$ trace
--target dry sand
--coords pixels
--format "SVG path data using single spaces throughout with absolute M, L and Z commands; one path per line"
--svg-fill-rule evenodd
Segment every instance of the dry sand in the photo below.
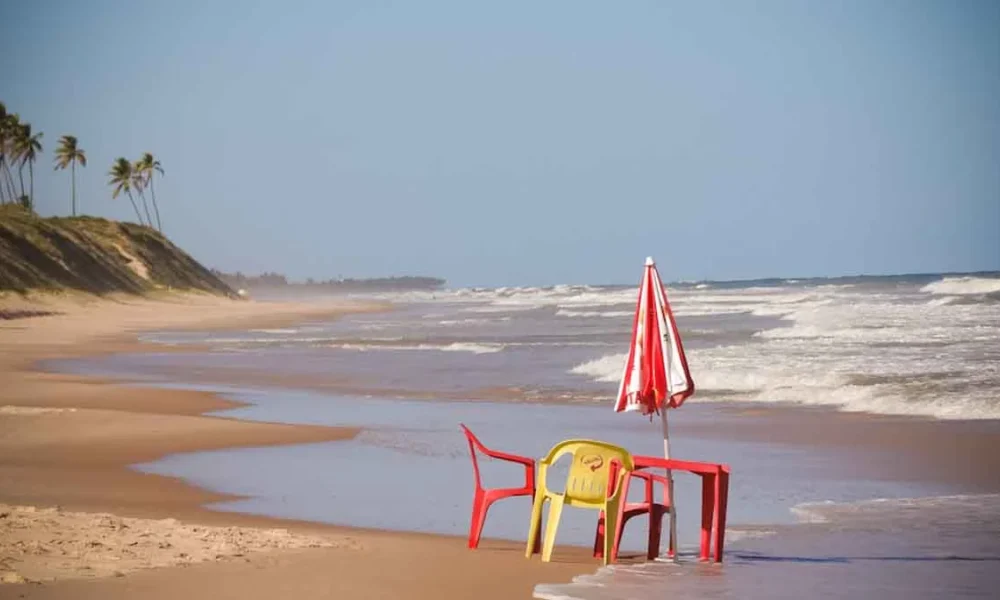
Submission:
M 559 582 L 597 567 L 585 551 L 565 552 L 560 562 L 548 564 L 524 559 L 519 544 L 485 542 L 480 552 L 467 551 L 462 538 L 350 529 L 205 510 L 203 504 L 233 498 L 200 490 L 176 479 L 130 471 L 128 465 L 155 460 L 168 454 L 230 447 L 329 441 L 354 437 L 355 429 L 246 422 L 201 414 L 237 405 L 205 392 L 150 389 L 94 378 L 37 371 L 33 366 L 43 359 L 143 350 L 133 335 L 143 330 L 173 328 L 273 327 L 355 311 L 385 310 L 385 305 L 332 302 L 291 303 L 235 301 L 200 295 L 165 295 L 156 299 L 116 298 L 97 300 L 82 296 L 0 298 L 0 404 L 0 548 L 0 574 L 7 583 L 0 584 L 0 598 L 256 598 L 333 596 L 355 598 L 527 598 L 538 581 Z M 27 310 L 53 314 L 18 318 Z
M 357 540 L 348 536 L 292 534 L 285 529 L 266 529 L 250 527 L 226 527 L 183 524 L 174 519 L 149 519 L 123 518 L 111 514 L 66 512 L 57 508 L 39 509 L 32 506 L 0 505 L 0 581 L 18 583 L 75 578 L 121 576 L 139 569 L 180 565 L 241 558 L 250 553 L 278 549 L 334 547 L 359 547 Z

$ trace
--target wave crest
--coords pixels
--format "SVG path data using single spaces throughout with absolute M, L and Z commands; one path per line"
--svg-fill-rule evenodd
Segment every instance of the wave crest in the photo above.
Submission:
M 967 277 L 949 277 L 928 284 L 920 288 L 922 292 L 938 295 L 988 295 L 1000 293 L 1000 278 Z

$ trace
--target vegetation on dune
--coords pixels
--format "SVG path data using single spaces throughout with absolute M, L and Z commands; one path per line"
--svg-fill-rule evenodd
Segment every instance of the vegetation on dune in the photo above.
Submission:
M 33 166 L 43 148 L 41 142 L 43 132 L 33 132 L 31 124 L 21 121 L 18 113 L 8 113 L 5 105 L 0 102 L 0 180 L 0 202 L 5 203 L 18 203 L 30 210 L 34 206 Z M 25 166 L 29 170 L 29 185 L 25 188 L 24 175 Z M 16 187 L 12 169 L 17 167 L 17 185 Z
M 199 291 L 236 297 L 232 289 L 213 273 L 171 242 L 159 232 L 147 226 L 92 217 L 61 217 L 41 218 L 21 206 L 8 204 L 0 207 L 0 291 L 26 292 L 36 290 L 54 291 L 75 290 L 96 294 L 119 292 L 142 294 L 160 290 Z
M 35 205 L 33 167 L 43 150 L 41 142 L 43 132 L 34 133 L 31 124 L 23 121 L 17 113 L 9 113 L 4 103 L 0 102 L 0 204 L 16 203 L 29 210 L 34 210 Z M 160 213 L 155 195 L 154 178 L 156 174 L 163 175 L 162 163 L 147 151 L 138 160 L 131 162 L 121 157 L 115 159 L 109 172 L 109 184 L 112 188 L 112 198 L 117 198 L 124 190 L 135 210 L 139 224 L 146 224 L 152 227 L 154 222 L 146 200 L 145 191 L 149 189 L 155 216 L 155 228 L 162 232 Z M 71 216 L 77 216 L 76 166 L 87 167 L 87 156 L 74 135 L 63 135 L 55 152 L 55 170 L 63 170 L 69 167 L 71 171 Z M 145 214 L 145 220 L 139 209 L 132 192 L 139 195 Z M 28 171 L 28 184 L 26 189 L 24 179 L 25 167 Z M 16 183 L 14 175 L 15 169 L 17 173 Z

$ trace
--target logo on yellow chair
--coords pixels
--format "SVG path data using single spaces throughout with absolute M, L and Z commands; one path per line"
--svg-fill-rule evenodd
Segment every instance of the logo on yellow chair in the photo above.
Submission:
M 581 457 L 580 461 L 583 465 L 587 467 L 593 472 L 597 470 L 603 466 L 604 461 L 602 456 L 594 454 L 589 455 L 585 455 Z

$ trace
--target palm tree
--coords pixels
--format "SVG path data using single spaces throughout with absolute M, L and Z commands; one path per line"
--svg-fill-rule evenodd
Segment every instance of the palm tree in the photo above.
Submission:
M 123 157 L 119 157 L 115 162 L 108 174 L 111 178 L 108 184 L 114 186 L 112 198 L 117 198 L 121 191 L 125 191 L 131 202 L 137 216 L 140 224 L 144 224 L 142 217 L 134 200 L 131 190 L 133 179 L 133 173 L 132 163 Z
M 56 152 L 56 170 L 64 170 L 68 165 L 71 166 L 72 182 L 72 215 L 75 217 L 77 213 L 76 208 L 75 179 L 75 166 L 78 163 L 85 167 L 87 163 L 84 151 L 78 147 L 78 141 L 75 136 L 65 135 L 60 138 L 60 145 Z
M 146 200 L 143 191 L 146 185 L 141 168 L 140 161 L 136 161 L 132 167 L 132 175 L 133 186 L 139 194 L 148 224 L 152 227 L 152 221 Z
M 8 126 L 9 116 L 4 104 L 0 101 L 0 202 L 5 203 L 7 201 L 5 192 L 9 192 L 12 203 L 15 197 L 12 190 L 8 179 L 3 176 L 10 174 L 7 169 L 8 155 Z M 4 182 L 9 186 L 6 190 L 3 186 Z
M 15 142 L 20 126 L 19 120 L 17 114 L 8 114 L 2 126 L 3 132 L 4 154 L 5 156 L 3 173 L 6 177 L 6 181 L 11 201 L 15 201 L 17 197 L 11 166 L 16 160 Z
M 43 136 L 42 132 L 33 135 L 30 123 L 23 123 L 20 128 L 20 132 L 15 142 L 17 156 L 21 163 L 19 170 L 19 177 L 21 177 L 21 186 L 22 196 L 24 196 L 23 176 L 22 174 L 24 165 L 27 164 L 29 169 L 30 187 L 28 197 L 33 205 L 34 200 L 33 195 L 33 164 L 37 158 L 37 154 L 42 151 L 42 146 L 40 140 Z
M 20 128 L 19 116 L 15 113 L 8 113 L 4 104 L 0 102 L 0 198 L 4 201 L 17 202 L 19 199 L 14 186 L 14 182 L 10 167 L 11 163 L 16 161 L 14 143 Z M 3 193 L 6 190 L 6 198 Z
M 155 191 L 153 183 L 156 171 L 162 176 L 164 173 L 161 163 L 149 152 L 143 154 L 143 156 L 136 165 L 145 178 L 145 182 L 149 187 L 156 217 L 157 229 L 162 231 L 159 211 L 155 196 Z
M 5 166 L 9 189 L 12 199 L 16 201 L 23 193 L 23 162 L 19 169 L 20 193 L 16 191 L 13 177 L 10 166 L 20 162 L 20 141 L 23 135 L 23 126 L 17 113 L 8 113 L 3 124 L 3 136 L 5 143 Z
M 22 152 L 24 144 L 24 125 L 17 120 L 15 114 L 15 119 L 9 125 L 11 128 L 10 137 L 11 135 L 12 163 L 20 163 L 18 167 L 19 189 L 18 199 L 24 196 L 23 168 L 25 163 L 22 159 Z

